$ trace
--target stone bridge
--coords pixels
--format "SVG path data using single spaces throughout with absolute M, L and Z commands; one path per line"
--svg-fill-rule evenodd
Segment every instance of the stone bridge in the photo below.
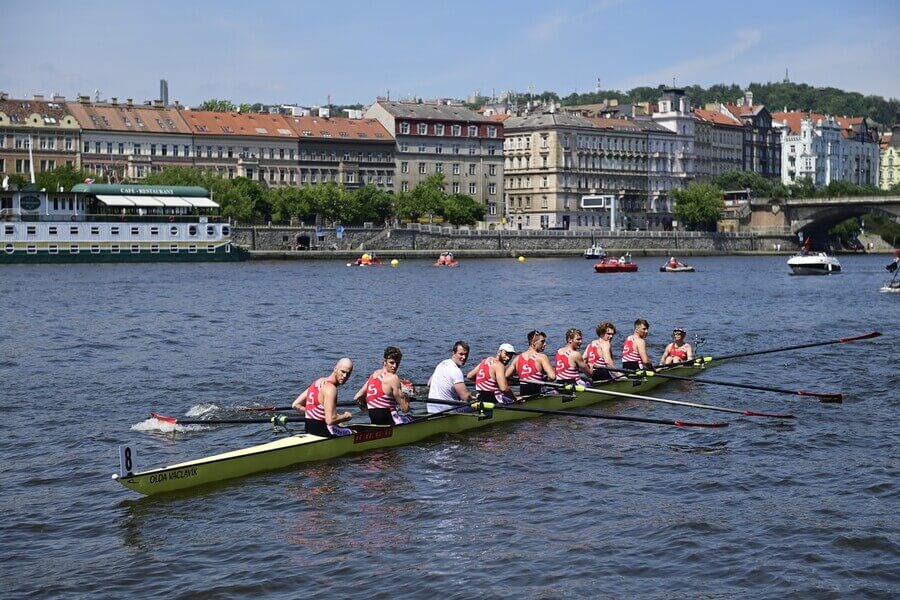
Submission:
M 751 201 L 750 230 L 780 230 L 795 234 L 801 231 L 805 234 L 821 235 L 837 224 L 849 218 L 869 214 L 880 215 L 900 224 L 900 196 L 870 196 L 823 198 L 759 198 Z

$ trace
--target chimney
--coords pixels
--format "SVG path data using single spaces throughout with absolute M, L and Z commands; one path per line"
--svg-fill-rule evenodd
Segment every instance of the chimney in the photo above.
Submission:
M 33 95 L 33 101 L 44 101 L 44 96 L 42 95 L 37 94 Z
M 0 92 L 0 100 L 8 100 L 8 93 L 4 92 Z
M 78 98 L 78 102 L 84 104 L 86 104 L 90 103 L 90 97 L 85 95 L 79 95 Z
M 152 106 L 157 108 L 161 108 L 165 106 L 162 100 L 157 99 L 152 101 Z
M 133 106 L 133 99 L 131 98 L 127 98 L 126 101 L 127 106 Z
M 118 105 L 117 98 L 118 97 L 112 97 L 110 102 L 112 106 L 116 106 Z
M 63 103 L 67 100 L 66 99 L 64 95 L 53 95 L 53 101 L 59 103 Z

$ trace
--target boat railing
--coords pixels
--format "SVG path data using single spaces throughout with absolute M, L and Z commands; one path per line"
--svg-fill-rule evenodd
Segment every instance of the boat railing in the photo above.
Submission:
M 230 223 L 230 219 L 217 215 L 181 215 L 147 214 L 142 215 L 134 214 L 99 214 L 95 213 L 87 214 L 76 213 L 72 214 L 59 213 L 53 214 L 6 214 L 0 213 L 0 217 L 4 220 L 19 220 L 25 222 L 58 222 L 62 221 L 79 222 L 99 222 L 158 223 Z

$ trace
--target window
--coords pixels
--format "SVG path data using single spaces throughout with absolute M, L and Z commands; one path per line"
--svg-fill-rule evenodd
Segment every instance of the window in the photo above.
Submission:
M 139 227 L 135 226 L 133 227 L 131 227 L 131 234 L 132 236 L 136 236 L 139 235 L 140 232 Z
M 213 245 L 207 245 L 207 252 L 210 253 L 215 253 L 215 246 Z
M 424 143 L 420 143 L 418 147 L 418 151 L 421 153 L 427 152 L 426 151 L 426 147 Z
M 79 227 L 77 226 L 71 226 L 70 229 L 70 235 L 78 235 L 79 231 Z
M 461 126 L 457 124 L 456 124 L 452 126 L 452 135 L 457 137 L 461 136 Z
M 496 184 L 492 183 L 488 185 L 488 193 L 491 195 L 496 195 Z
M 477 165 L 473 163 L 472 163 L 468 165 L 468 174 L 471 175 L 477 175 Z
M 118 254 L 120 251 L 120 246 L 116 244 L 112 244 L 110 248 L 110 252 L 113 254 Z
M 211 237 L 215 235 L 215 227 L 211 225 L 208 225 L 206 229 L 207 237 Z
M 195 237 L 198 233 L 198 229 L 196 225 L 192 225 L 188 227 L 188 232 L 189 236 Z
M 58 254 L 58 246 L 56 245 L 50 245 L 48 248 L 48 253 L 51 254 Z
M 99 254 L 101 250 L 100 246 L 96 244 L 90 246 L 90 250 L 91 254 Z
M 497 136 L 497 128 L 493 126 L 489 126 L 487 129 L 488 133 L 488 137 L 492 138 L 496 138 Z
M 157 244 L 151 245 L 150 252 L 154 254 L 158 254 L 160 251 L 160 246 Z
M 436 144 L 435 148 L 435 152 L 438 154 L 441 154 L 443 149 L 442 144 Z
M 401 122 L 400 125 L 400 133 L 403 134 L 409 134 L 410 132 L 410 124 L 407 122 Z
M 80 250 L 80 247 L 76 244 L 71 244 L 69 250 L 70 254 L 78 254 Z
M 435 127 L 435 135 L 438 136 L 444 136 L 444 125 L 442 124 L 435 124 L 434 129 Z
M 404 173 L 408 173 L 409 171 L 409 166 L 408 162 L 404 161 L 402 162 L 401 163 L 401 172 Z
M 171 244 L 170 247 L 170 252 L 173 253 L 178 253 L 179 251 L 179 246 L 176 244 Z
M 478 133 L 478 127 L 474 125 L 470 125 L 468 128 L 468 136 L 471 137 L 476 137 Z
M 31 236 L 36 235 L 36 226 L 27 226 L 26 231 L 27 235 Z
M 131 247 L 131 253 L 133 254 L 140 253 L 140 245 L 138 244 L 132 244 Z
M 425 123 L 419 123 L 417 126 L 417 131 L 419 135 L 426 135 L 427 133 L 427 124 Z
M 458 163 L 453 163 L 452 167 L 452 171 L 454 175 L 459 175 L 460 173 L 460 164 Z
M 419 168 L 419 172 L 420 174 L 424 174 L 427 172 L 426 169 L 426 163 L 422 162 L 421 162 L 418 164 Z
M 477 191 L 477 184 L 473 182 L 469 184 L 469 194 L 473 196 L 476 195 Z
M 401 181 L 401 191 L 406 192 L 409 190 L 409 184 L 407 181 L 403 181 L 402 183 Z
M 58 233 L 58 228 L 54 226 L 50 226 L 48 231 L 49 235 L 57 235 Z
M 443 163 L 436 163 L 435 166 L 435 172 L 438 173 L 443 173 Z
M 493 176 L 496 175 L 496 165 L 492 165 L 494 164 L 490 165 L 489 166 L 489 175 Z

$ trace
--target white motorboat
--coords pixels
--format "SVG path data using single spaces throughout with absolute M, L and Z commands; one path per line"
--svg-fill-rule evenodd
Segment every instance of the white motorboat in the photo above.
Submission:
M 790 258 L 787 262 L 794 275 L 825 275 L 841 273 L 841 266 L 837 258 L 824 252 L 809 252 L 799 254 Z
M 585 259 L 601 260 L 607 256 L 601 245 L 593 245 L 584 251 L 583 255 Z

